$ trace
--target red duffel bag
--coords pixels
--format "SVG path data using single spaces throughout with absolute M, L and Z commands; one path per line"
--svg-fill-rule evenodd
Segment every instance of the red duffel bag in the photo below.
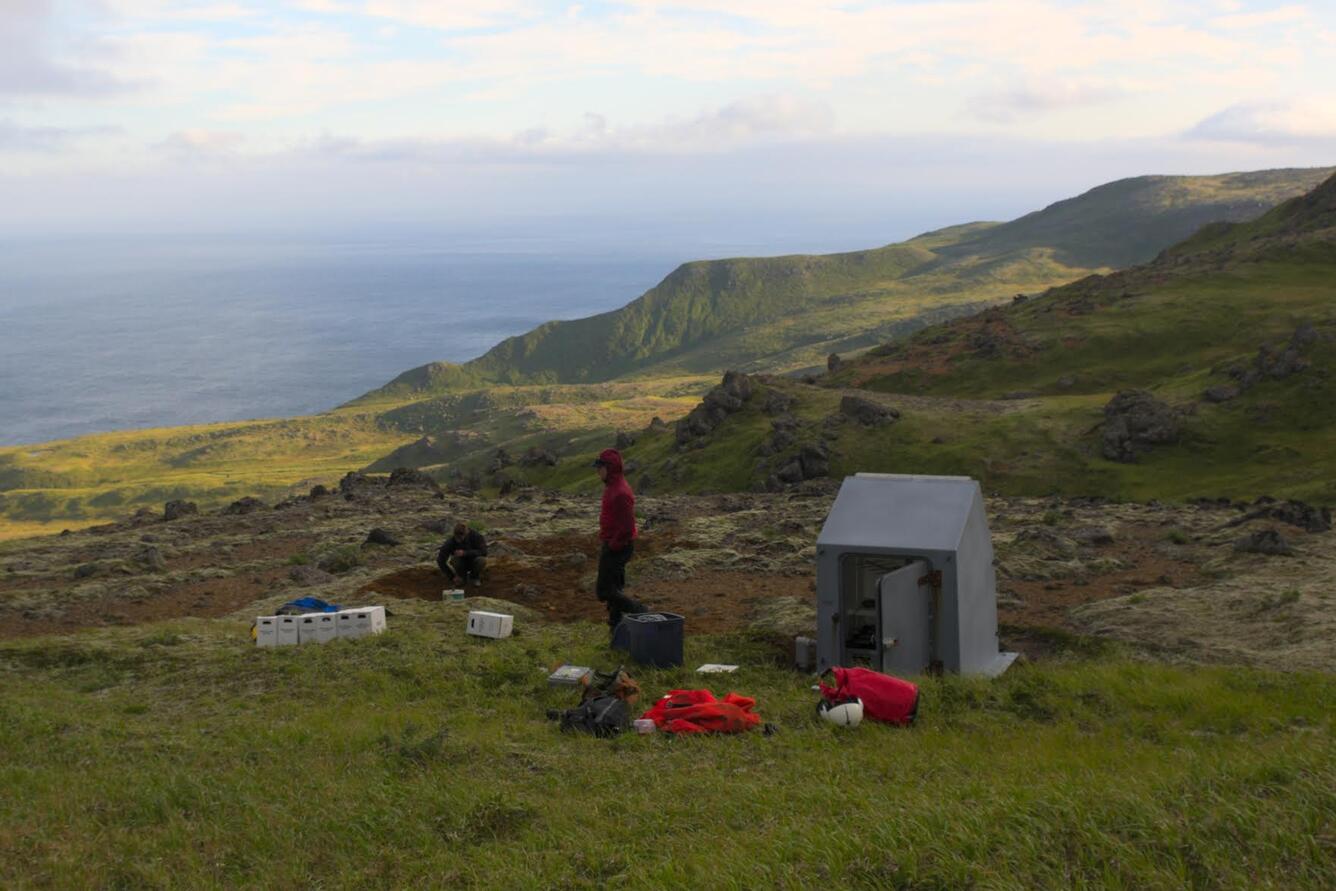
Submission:
M 906 727 L 913 723 L 916 717 L 919 699 L 918 685 L 898 678 L 863 668 L 849 668 L 835 667 L 828 670 L 827 674 L 834 674 L 835 686 L 829 686 L 821 682 L 819 687 L 824 698 L 832 702 L 851 697 L 858 697 L 862 702 L 865 717 Z

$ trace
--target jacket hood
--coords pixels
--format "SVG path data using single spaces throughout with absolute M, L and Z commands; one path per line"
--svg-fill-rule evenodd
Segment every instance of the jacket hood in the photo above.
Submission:
M 605 449 L 598 455 L 598 460 L 608 467 L 609 477 L 620 476 L 623 474 L 623 464 L 622 457 L 617 449 Z

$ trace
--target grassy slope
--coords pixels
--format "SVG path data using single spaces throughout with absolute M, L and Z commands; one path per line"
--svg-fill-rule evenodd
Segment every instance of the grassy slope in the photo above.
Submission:
M 713 372 L 728 368 L 788 368 L 814 364 L 831 351 L 852 351 L 887 339 L 926 313 L 962 314 L 970 307 L 1078 278 L 1087 272 L 1145 260 L 1210 221 L 1251 219 L 1279 201 L 1312 187 L 1331 171 L 1291 170 L 1209 177 L 1144 177 L 1111 183 L 1007 224 L 971 224 L 929 234 L 902 244 L 844 254 L 724 260 L 684 264 L 639 299 L 618 310 L 583 319 L 551 323 L 505 341 L 480 358 L 461 365 L 436 363 L 406 372 L 373 396 L 441 391 L 491 381 L 594 381 L 645 372 Z
M 0 449 L 0 538 L 78 527 L 102 518 L 122 516 L 140 507 L 160 508 L 166 499 L 195 499 L 202 508 L 221 506 L 246 494 L 272 501 L 318 482 L 330 484 L 349 471 L 378 466 L 385 457 L 425 436 L 464 428 L 477 436 L 471 445 L 457 449 L 451 456 L 469 466 L 485 467 L 499 445 L 519 456 L 528 445 L 567 446 L 571 437 L 604 441 L 616 430 L 641 428 L 656 414 L 669 417 L 686 412 L 707 383 L 704 379 L 666 378 L 649 382 L 577 387 L 493 387 L 428 401 L 363 403 L 316 416 L 98 434 L 53 443 Z
M 838 412 L 842 387 L 855 386 L 883 392 L 882 400 L 903 412 L 898 424 L 873 430 L 846 423 L 835 437 L 831 476 L 860 471 L 966 474 L 980 478 L 990 490 L 1016 494 L 1060 493 L 1134 499 L 1273 495 L 1336 502 L 1336 193 L 1336 179 L 1319 191 L 1281 206 L 1252 224 L 1212 228 L 1176 247 L 1148 266 L 1076 283 L 1023 303 L 925 330 L 907 341 L 880 348 L 822 380 L 825 389 L 779 380 L 769 382 L 797 398 L 796 415 L 813 423 L 798 443 L 815 441 L 822 419 Z M 676 462 L 677 486 L 689 491 L 746 489 L 762 478 L 752 468 L 771 422 L 755 405 L 728 420 L 699 451 L 677 452 L 670 432 L 645 437 L 627 452 L 661 484 L 671 479 L 664 462 Z M 1180 443 L 1156 448 L 1134 465 L 1108 461 L 1099 454 L 1103 407 L 1116 390 L 1141 387 L 1189 411 Z M 1231 383 L 1225 371 L 1234 364 L 1250 367 L 1262 344 L 1283 344 L 1303 321 L 1314 324 L 1321 337 L 1303 351 L 1310 368 L 1285 380 L 1264 380 L 1235 400 L 1219 405 L 1199 401 L 1205 388 Z M 995 337 L 1002 346 L 992 355 L 975 344 L 979 334 Z M 546 481 L 578 487 L 579 476 L 562 471 Z M 998 400 L 1018 392 L 1029 398 Z
M 1048 429 L 1057 433 L 1047 459 L 1070 455 L 1066 467 L 1047 467 L 1057 490 L 1145 497 L 1289 494 L 1336 501 L 1336 342 L 1336 179 L 1306 198 L 1287 203 L 1252 224 L 1214 228 L 1169 251 L 1157 263 L 1106 278 L 1077 283 L 993 315 L 992 331 L 1004 331 L 1004 348 L 989 356 L 969 344 L 982 327 L 978 321 L 926 331 L 902 347 L 890 347 L 843 370 L 831 381 L 895 393 L 913 392 L 952 398 L 994 398 L 1018 390 L 1043 397 L 1023 403 L 1027 410 L 961 436 L 990 443 L 994 462 L 1025 466 L 1025 446 Z M 1114 391 L 1133 387 L 1149 389 L 1172 404 L 1192 405 L 1206 387 L 1230 383 L 1223 370 L 1232 364 L 1250 365 L 1262 344 L 1284 343 L 1302 321 L 1314 324 L 1323 337 L 1303 353 L 1311 368 L 1286 380 L 1267 380 L 1225 405 L 1197 404 L 1180 444 L 1159 448 L 1136 465 L 1120 465 L 1100 459 L 1090 429 L 1102 421 L 1101 408 Z M 1019 427 L 1032 434 L 1016 443 L 996 434 Z
M 487 643 L 462 634 L 464 606 L 405 603 L 385 637 L 318 648 L 260 652 L 246 644 L 244 621 L 194 621 L 0 645 L 0 673 L 23 678 L 0 689 L 0 882 L 7 887 L 576 887 L 856 888 L 1217 887 L 1330 888 L 1336 881 L 1333 815 L 1336 811 L 1336 684 L 1326 675 L 1280 675 L 1247 669 L 1182 669 L 1121 660 L 1115 653 L 1017 667 L 999 680 L 925 679 L 921 723 L 908 732 L 871 725 L 845 732 L 816 720 L 808 677 L 764 666 L 762 650 L 744 638 L 689 637 L 686 662 L 736 661 L 745 667 L 717 687 L 757 696 L 760 714 L 782 728 L 776 736 L 674 740 L 659 736 L 603 741 L 558 733 L 542 714 L 572 697 L 544 686 L 544 667 L 565 660 L 610 666 L 598 627 L 522 625 L 516 639 Z M 700 682 L 689 670 L 637 672 L 648 695 Z
M 848 254 L 688 263 L 641 299 L 614 313 L 550 325 L 509 341 L 467 366 L 426 366 L 340 410 L 307 418 L 105 434 L 38 446 L 0 449 L 0 535 L 84 524 L 172 498 L 192 498 L 209 507 L 252 493 L 269 498 L 370 465 L 380 469 L 415 455 L 393 452 L 423 436 L 462 430 L 479 435 L 470 444 L 448 451 L 448 460 L 471 471 L 484 470 L 498 444 L 517 454 L 531 444 L 571 452 L 602 445 L 613 430 L 640 428 L 654 413 L 669 418 L 688 409 L 704 378 L 664 376 L 727 366 L 781 367 L 817 361 L 830 350 L 854 350 L 880 343 L 948 315 L 1083 274 L 1086 264 L 1103 264 L 1162 245 L 1169 234 L 1204 219 L 1250 217 L 1259 204 L 1307 184 L 1321 171 L 1278 172 L 1190 178 L 1147 177 L 1113 183 L 1008 224 L 971 224 L 927 234 L 905 244 Z M 870 447 L 876 467 L 911 459 L 925 467 L 972 467 L 983 442 L 945 449 L 887 450 L 875 436 L 866 448 L 852 443 L 846 453 L 861 460 Z M 734 451 L 686 472 L 683 484 L 696 490 L 751 485 L 746 455 Z M 488 378 L 597 380 L 629 372 L 636 381 L 582 392 L 578 386 L 496 386 Z M 1034 467 L 1007 486 L 1020 492 L 1049 469 Z M 1088 357 L 1046 357 L 1056 368 Z M 1205 236 L 1238 238 L 1238 232 L 1215 227 Z M 663 460 L 670 450 L 666 439 L 657 446 Z M 1117 240 L 1134 236 L 1129 249 Z

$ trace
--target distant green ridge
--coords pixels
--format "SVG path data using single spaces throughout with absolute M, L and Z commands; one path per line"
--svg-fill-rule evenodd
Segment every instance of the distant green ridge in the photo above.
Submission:
M 909 332 L 927 322 L 968 314 L 1022 290 L 1041 290 L 1091 273 L 1145 261 L 1210 222 L 1253 220 L 1276 203 L 1309 190 L 1331 170 L 1276 170 L 1195 177 L 1148 176 L 1112 182 L 1005 224 L 973 223 L 931 232 L 901 244 L 839 254 L 730 259 L 684 263 L 644 295 L 619 309 L 577 320 L 547 322 L 526 334 L 506 339 L 480 357 L 462 364 L 432 363 L 407 371 L 362 400 L 397 399 L 495 383 L 587 383 L 646 373 L 712 373 L 729 367 L 777 371 L 820 363 L 828 352 L 855 352 Z

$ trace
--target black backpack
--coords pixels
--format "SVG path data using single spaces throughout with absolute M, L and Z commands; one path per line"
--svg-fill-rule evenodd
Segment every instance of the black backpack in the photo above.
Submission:
M 586 700 L 578 707 L 549 715 L 559 721 L 561 731 L 576 730 L 593 734 L 599 737 L 612 737 L 622 732 L 630 726 L 631 718 L 629 707 L 625 701 L 615 696 L 604 695 Z

